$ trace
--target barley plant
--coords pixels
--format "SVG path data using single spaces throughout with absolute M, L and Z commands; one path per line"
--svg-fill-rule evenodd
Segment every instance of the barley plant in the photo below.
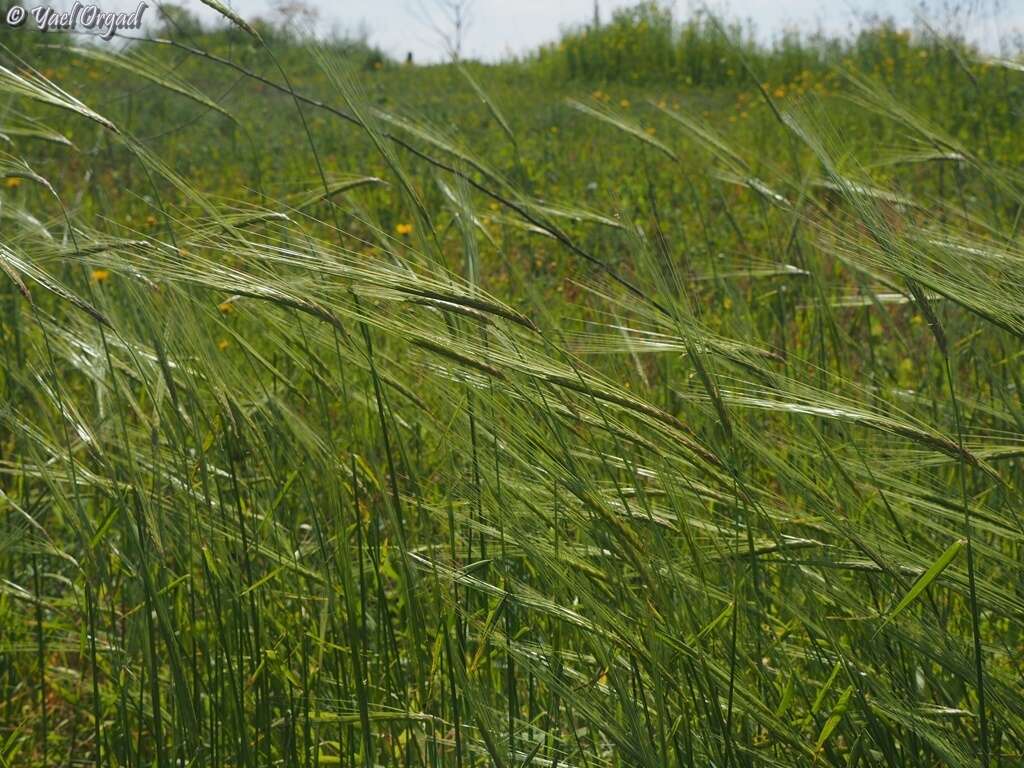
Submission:
M 8 30 L 0 50 L 0 387 L 0 766 L 235 766 L 760 767 L 765 766 L 1024 766 L 1024 118 L 1024 58 L 982 51 L 925 24 L 911 34 L 884 22 L 852 38 L 787 37 L 767 48 L 740 27 L 703 15 L 683 24 L 650 4 L 504 65 L 401 66 L 361 42 L 304 39 L 207 1 L 226 17 L 211 29 L 168 7 L 162 25 L 135 42 Z

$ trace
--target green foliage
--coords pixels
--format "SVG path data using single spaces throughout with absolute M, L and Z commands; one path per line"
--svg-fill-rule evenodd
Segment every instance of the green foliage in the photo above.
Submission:
M 580 48 L 499 66 L 367 67 L 367 49 L 340 40 L 315 46 L 256 21 L 135 46 L 122 51 L 40 47 L 2 61 L 0 135 L 0 765 L 199 766 L 932 766 L 1019 766 L 1024 747 L 1023 465 L 1024 194 L 1020 64 L 879 27 L 852 41 L 784 41 L 768 53 L 697 20 L 681 28 L 651 4 L 574 38 Z
M 558 42 L 540 49 L 529 61 L 537 75 L 555 82 L 578 80 L 599 84 L 672 84 L 713 88 L 750 86 L 750 67 L 774 87 L 797 85 L 803 80 L 824 80 L 837 66 L 876 74 L 903 97 L 918 100 L 923 97 L 918 86 L 923 79 L 939 80 L 928 85 L 953 88 L 958 92 L 975 85 L 972 74 L 964 78 L 963 67 L 979 58 L 979 53 L 952 30 L 942 38 L 926 25 L 912 33 L 885 19 L 849 38 L 837 38 L 786 30 L 769 46 L 758 43 L 752 27 L 723 21 L 702 11 L 682 20 L 675 19 L 669 8 L 656 2 L 643 2 L 636 6 L 616 11 L 608 23 L 584 25 L 564 34 Z M 930 98 L 938 91 L 929 89 L 926 93 Z M 942 59 L 936 67 L 935 57 Z

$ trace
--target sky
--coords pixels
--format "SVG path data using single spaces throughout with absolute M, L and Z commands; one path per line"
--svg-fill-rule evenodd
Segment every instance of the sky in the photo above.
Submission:
M 471 0 L 471 18 L 464 35 L 463 56 L 489 61 L 524 53 L 558 37 L 561 28 L 591 20 L 594 0 Z M 446 0 L 301 0 L 318 11 L 320 31 L 367 32 L 370 40 L 394 57 L 403 57 L 410 50 L 418 63 L 445 59 L 445 46 L 429 21 L 432 10 L 435 22 L 444 27 L 443 15 L 435 10 Z M 796 26 L 809 31 L 820 29 L 830 33 L 840 33 L 854 27 L 867 15 L 882 14 L 908 25 L 914 18 L 913 9 L 919 6 L 921 0 L 710 0 L 709 7 L 731 19 L 750 19 L 766 43 L 787 27 Z M 999 37 L 1024 35 L 1024 0 L 966 0 L 979 8 L 956 19 L 955 24 L 967 37 L 991 52 L 998 52 Z M 274 8 L 288 0 L 223 0 L 245 18 L 272 17 Z M 634 5 L 636 0 L 598 0 L 602 19 L 608 19 L 614 9 Z M 204 19 L 213 19 L 216 14 L 197 0 L 176 0 Z M 673 6 L 678 19 L 703 4 L 687 0 L 677 0 Z M 926 17 L 934 28 L 950 25 L 940 12 L 927 12 Z

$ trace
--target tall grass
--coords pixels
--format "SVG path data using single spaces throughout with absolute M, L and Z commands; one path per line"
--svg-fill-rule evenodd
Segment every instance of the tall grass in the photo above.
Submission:
M 844 96 L 763 89 L 755 58 L 745 99 L 681 93 L 665 84 L 615 100 L 565 90 L 542 97 L 530 68 L 358 72 L 324 48 L 304 49 L 315 75 L 288 71 L 299 54 L 256 33 L 241 51 L 206 46 L 203 37 L 134 46 L 123 53 L 51 51 L 5 63 L 0 258 L 4 271 L 0 445 L 0 763 L 9 766 L 868 766 L 1014 766 L 1024 758 L 1021 458 L 1023 454 L 1020 123 L 939 98 L 924 112 L 871 71 L 831 70 Z M 1021 85 L 1012 62 L 967 63 L 954 72 L 972 104 L 994 103 Z M 124 79 L 123 98 L 109 98 L 105 77 Z

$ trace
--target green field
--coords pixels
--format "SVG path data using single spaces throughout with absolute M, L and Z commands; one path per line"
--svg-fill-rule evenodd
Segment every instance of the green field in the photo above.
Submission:
M 993 57 L 926 26 L 911 33 L 884 23 L 845 40 L 787 36 L 768 49 L 739 28 L 703 16 L 684 24 L 649 5 L 512 62 L 406 66 L 357 41 L 313 42 L 238 18 L 204 30 L 184 16 L 135 45 L 3 28 L 0 62 L 0 766 L 239 767 L 685 767 L 1024 766 L 1024 57 Z

